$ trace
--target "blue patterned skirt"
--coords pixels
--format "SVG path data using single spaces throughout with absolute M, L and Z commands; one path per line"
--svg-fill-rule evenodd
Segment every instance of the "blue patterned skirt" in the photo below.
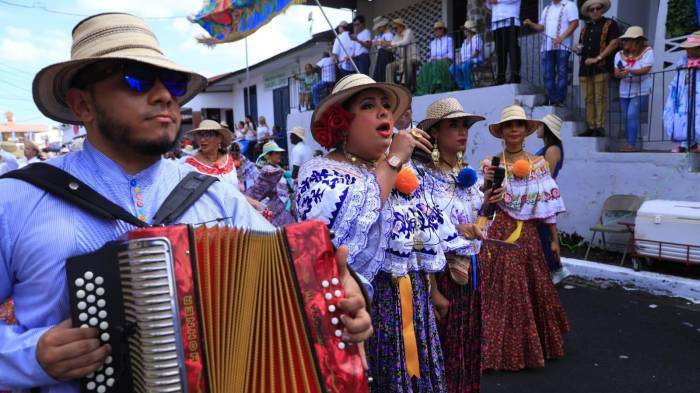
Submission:
M 406 368 L 401 319 L 401 306 L 397 281 L 387 272 L 379 272 L 372 283 L 374 287 L 374 296 L 371 307 L 372 323 L 376 333 L 368 340 L 366 347 L 370 376 L 374 379 L 370 385 L 371 391 L 384 393 L 393 392 L 401 393 L 412 392 L 447 392 L 444 371 L 444 362 L 435 318 L 429 292 L 428 274 L 415 272 L 408 273 L 412 281 L 414 313 L 414 326 L 420 363 L 421 377 L 409 379 Z

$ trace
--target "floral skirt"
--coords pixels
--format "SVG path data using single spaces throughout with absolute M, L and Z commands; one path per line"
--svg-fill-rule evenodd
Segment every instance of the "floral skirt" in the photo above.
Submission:
M 450 304 L 446 320 L 440 323 L 439 330 L 445 363 L 445 368 L 448 391 L 452 393 L 475 393 L 480 391 L 481 334 L 481 304 L 480 293 L 469 285 L 457 285 L 450 277 L 448 273 L 441 273 L 436 275 L 436 280 L 439 291 L 449 300 Z
M 414 328 L 420 365 L 420 377 L 409 378 L 407 371 L 402 330 L 401 307 L 398 284 L 389 273 L 381 272 L 373 279 L 374 295 L 371 307 L 372 322 L 375 332 L 365 345 L 369 367 L 369 373 L 372 378 L 370 386 L 372 392 L 387 393 L 391 392 L 436 393 L 447 392 L 443 366 L 443 358 L 433 308 L 430 298 L 428 276 L 424 273 L 409 272 L 412 284 Z
M 14 314 L 14 302 L 12 298 L 8 298 L 2 303 L 0 303 L 0 322 L 5 324 L 10 325 L 16 324 L 16 320 Z
M 544 366 L 544 360 L 564 356 L 563 335 L 570 330 L 567 318 L 549 274 L 544 258 L 536 226 L 537 220 L 524 221 L 521 235 L 517 242 L 518 248 L 506 248 L 487 243 L 483 244 L 479 256 L 481 276 L 482 312 L 482 332 L 484 343 L 482 350 L 482 370 L 490 369 L 516 371 L 524 368 Z M 496 239 L 505 239 L 516 229 L 516 221 L 501 210 L 497 212 L 495 220 L 489 230 L 489 237 Z

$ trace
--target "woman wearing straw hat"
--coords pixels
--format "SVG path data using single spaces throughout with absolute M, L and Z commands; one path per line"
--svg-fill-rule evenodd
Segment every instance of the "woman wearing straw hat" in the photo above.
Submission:
M 566 210 L 558 186 L 551 176 L 545 158 L 523 151 L 525 137 L 535 132 L 542 123 L 528 119 L 522 107 L 513 105 L 502 110 L 500 121 L 489 126 L 489 130 L 494 137 L 502 139 L 505 147 L 499 155 L 506 174 L 504 181 L 505 193 L 488 228 L 488 237 L 514 244 L 514 248 L 487 243 L 483 244 L 479 255 L 482 283 L 482 325 L 484 341 L 482 356 L 482 369 L 507 370 L 514 371 L 531 367 L 544 367 L 544 360 L 564 356 L 563 336 L 569 329 L 567 318 L 547 270 L 536 226 L 540 222 L 547 224 L 551 238 L 551 248 L 554 255 L 559 257 L 559 246 L 556 225 L 556 215 Z M 493 180 L 494 168 L 490 167 L 492 158 L 488 157 L 482 163 L 485 180 Z
M 33 163 L 40 162 L 45 160 L 41 151 L 37 145 L 31 141 L 27 140 L 23 142 L 24 144 L 24 156 L 26 160 L 26 166 Z
M 415 86 L 415 73 L 420 62 L 415 39 L 413 32 L 406 24 L 402 18 L 395 18 L 392 22 L 395 32 L 394 37 L 391 43 L 391 47 L 396 49 L 395 55 L 395 60 L 387 65 L 386 70 L 386 82 L 392 82 L 396 81 L 397 71 L 400 76 L 400 82 L 411 89 Z
M 648 106 L 649 96 L 652 86 L 652 79 L 650 75 L 654 62 L 654 56 L 653 49 L 646 44 L 647 40 L 641 27 L 632 25 L 619 39 L 623 48 L 614 56 L 615 69 L 614 73 L 615 77 L 621 79 L 619 88 L 621 112 L 624 119 L 628 143 L 619 150 L 625 152 L 632 152 L 639 151 L 637 144 L 641 121 L 641 114 Z
M 700 153 L 700 147 L 698 143 L 700 139 L 700 88 L 697 88 L 700 84 L 700 31 L 696 31 L 685 40 L 681 45 L 687 52 L 675 63 L 676 73 L 669 86 L 669 94 L 665 104 L 663 116 L 664 128 L 670 139 L 681 143 L 671 151 L 678 153 L 689 151 L 695 153 Z M 692 118 L 693 125 L 691 135 L 688 135 L 688 121 Z M 688 93 L 694 89 L 695 97 Z
M 245 156 L 242 152 L 242 149 L 240 143 L 234 141 L 229 148 L 229 153 L 233 159 L 237 174 L 239 184 L 239 188 L 243 193 L 253 185 L 259 174 L 257 166 L 249 160 Z
M 463 153 L 466 148 L 469 128 L 484 117 L 466 113 L 456 98 L 446 98 L 433 103 L 428 107 L 425 119 L 418 126 L 430 134 L 434 149 L 431 162 L 425 165 L 422 180 L 425 200 L 433 202 L 437 207 L 436 211 L 442 216 L 438 230 L 438 235 L 446 255 L 447 269 L 431 277 L 432 300 L 439 320 L 440 342 L 444 353 L 446 379 L 449 392 L 478 392 L 480 383 L 481 315 L 478 271 L 476 257 L 480 247 L 481 232 L 475 224 L 474 210 L 480 209 L 483 196 L 476 184 L 476 172 L 470 168 L 465 168 Z
M 394 56 L 391 47 L 391 43 L 394 37 L 393 33 L 389 30 L 390 21 L 383 17 L 375 18 L 373 30 L 376 31 L 376 35 L 372 43 L 375 48 L 377 48 L 377 52 L 373 74 L 373 78 L 378 82 L 386 82 L 386 66 L 394 61 Z
M 256 161 L 256 165 L 259 169 L 259 174 L 252 187 L 246 190 L 246 195 L 251 198 L 264 204 L 269 213 L 272 224 L 279 227 L 295 222 L 292 212 L 292 207 L 290 198 L 291 188 L 290 180 L 285 175 L 285 171 L 280 165 L 282 158 L 282 154 L 285 150 L 280 147 L 273 141 L 269 141 L 263 145 L 262 151 Z
M 563 166 L 564 157 L 564 153 L 560 130 L 563 120 L 554 114 L 548 114 L 541 119 L 542 126 L 537 129 L 537 137 L 543 140 L 544 146 L 535 155 L 544 157 L 549 167 L 552 178 L 556 180 L 559 173 Z M 551 249 L 551 240 L 548 226 L 540 222 L 537 227 L 548 268 L 552 276 L 552 281 L 556 285 L 569 275 L 568 270 L 562 266 L 560 258 L 554 256 Z
M 232 141 L 233 137 L 233 133 L 228 129 L 223 127 L 217 122 L 213 120 L 203 120 L 198 128 L 188 131 L 187 134 L 192 136 L 199 147 L 198 151 L 195 155 L 186 157 L 182 162 L 201 173 L 217 177 L 223 182 L 232 185 L 238 189 L 239 184 L 235 165 L 232 158 L 228 153 L 228 148 Z
M 483 40 L 476 31 L 477 25 L 473 20 L 467 20 L 463 27 L 465 34 L 465 38 L 460 49 L 460 56 L 456 63 L 450 65 L 450 73 L 454 76 L 457 86 L 463 90 L 470 89 L 473 87 L 472 78 L 472 70 L 474 66 L 483 62 Z
M 431 207 L 418 197 L 420 184 L 411 169 L 402 167 L 409 161 L 415 147 L 430 155 L 431 146 L 427 134 L 419 130 L 393 132 L 394 121 L 408 108 L 411 96 L 404 87 L 388 83 L 377 83 L 366 75 L 354 74 L 341 79 L 336 85 L 332 94 L 321 102 L 312 117 L 312 134 L 320 145 L 333 151 L 324 157 L 312 159 L 302 167 L 299 177 L 297 196 L 297 219 L 302 220 L 315 218 L 327 222 L 335 234 L 334 242 L 349 244 L 349 265 L 360 275 L 371 281 L 374 288 L 371 312 L 375 334 L 367 343 L 367 355 L 372 391 L 386 390 L 390 392 L 445 392 L 443 359 L 430 298 L 428 274 L 443 270 L 445 259 L 435 230 L 437 217 L 430 214 Z
M 438 93 L 450 91 L 452 86 L 452 79 L 449 71 L 454 57 L 454 45 L 452 37 L 446 35 L 447 31 L 446 27 L 443 21 L 437 21 L 433 27 L 433 33 L 435 38 L 430 42 L 430 56 L 429 61 L 421 66 L 417 81 L 416 95 L 421 95 Z

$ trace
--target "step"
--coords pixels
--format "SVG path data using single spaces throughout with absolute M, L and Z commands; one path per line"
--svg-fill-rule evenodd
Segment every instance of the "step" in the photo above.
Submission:
M 529 109 L 533 108 L 537 106 L 545 105 L 547 101 L 546 95 L 542 94 L 522 94 L 516 96 L 516 101 L 520 103 L 520 105 L 524 107 Z
M 537 106 L 532 109 L 532 113 L 531 115 L 533 119 L 540 119 L 549 114 L 554 114 L 563 119 L 564 120 L 572 120 L 573 116 L 573 112 L 569 109 L 564 107 L 551 106 L 547 105 L 540 105 L 542 106 Z

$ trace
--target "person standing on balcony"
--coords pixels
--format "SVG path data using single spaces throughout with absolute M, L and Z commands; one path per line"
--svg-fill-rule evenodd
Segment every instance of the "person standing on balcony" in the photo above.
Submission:
M 392 62 L 393 62 L 394 58 L 391 48 L 391 43 L 394 38 L 393 33 L 388 29 L 389 21 L 383 17 L 379 17 L 372 28 L 377 32 L 372 44 L 377 48 L 377 54 L 375 66 L 373 74 L 373 79 L 378 82 L 386 82 L 386 66 Z
M 293 78 L 299 82 L 299 111 L 313 109 L 311 97 L 311 92 L 313 87 L 319 80 L 318 74 L 312 64 L 306 64 L 304 68 L 304 75 L 294 75 Z
M 506 83 L 506 70 L 508 65 L 510 65 L 510 76 L 507 83 L 520 83 L 521 80 L 520 75 L 521 55 L 519 43 L 520 25 L 520 16 L 521 0 L 486 0 L 486 5 L 492 12 L 491 25 L 494 36 L 497 56 L 497 84 L 502 84 Z
M 415 85 L 414 72 L 419 61 L 418 55 L 415 44 L 415 39 L 412 30 L 408 28 L 402 18 L 398 18 L 391 21 L 395 29 L 395 34 L 390 46 L 396 49 L 395 56 L 396 60 L 386 66 L 386 82 L 392 83 L 396 81 L 397 70 L 400 74 L 400 83 L 406 85 L 411 91 Z
M 549 6 L 545 7 L 538 23 L 535 23 L 528 19 L 524 20 L 524 25 L 540 32 L 545 31 L 541 51 L 541 57 L 543 77 L 550 104 L 557 106 L 563 106 L 566 96 L 568 81 L 568 66 L 572 48 L 573 34 L 578 26 L 579 15 L 576 3 L 568 0 L 553 0 Z
M 301 127 L 294 127 L 290 133 L 290 141 L 293 146 L 290 156 L 290 162 L 291 178 L 295 183 L 298 176 L 299 171 L 304 163 L 310 161 L 313 157 L 313 152 L 310 146 L 305 142 L 305 130 Z
M 341 78 L 346 75 L 353 73 L 354 69 L 351 59 L 354 55 L 355 51 L 355 42 L 351 39 L 350 32 L 351 27 L 347 22 L 341 21 L 337 28 L 336 27 L 338 35 L 333 44 L 332 51 L 338 65 L 338 71 Z
M 464 23 L 463 28 L 465 32 L 465 38 L 460 49 L 458 61 L 450 66 L 450 73 L 454 76 L 457 86 L 462 90 L 470 89 L 473 87 L 472 78 L 472 70 L 474 66 L 483 63 L 483 41 L 481 37 L 477 32 L 477 27 L 476 22 L 469 20 Z
M 618 45 L 618 39 L 620 32 L 618 25 L 614 20 L 604 17 L 603 14 L 608 11 L 611 5 L 609 0 L 588 0 L 581 6 L 581 16 L 591 18 L 580 31 L 578 50 L 580 61 L 579 77 L 585 100 L 587 130 L 579 136 L 590 136 L 601 137 L 605 135 L 604 125 L 607 108 L 609 74 L 613 68 L 613 58 Z
M 320 81 L 316 83 L 312 89 L 312 97 L 313 107 L 316 108 L 321 100 L 327 95 L 330 88 L 335 84 L 336 76 L 335 63 L 329 52 L 323 52 L 323 58 L 317 62 L 316 67 L 320 70 L 321 76 Z
M 371 32 L 366 28 L 364 15 L 357 15 L 353 21 L 353 25 L 355 33 L 349 37 L 355 42 L 355 50 L 353 59 L 358 68 L 359 72 L 369 76 L 370 61 L 369 50 L 371 47 Z
M 623 49 L 615 55 L 615 77 L 621 79 L 619 91 L 622 116 L 625 120 L 627 139 L 627 145 L 623 146 L 620 150 L 624 152 L 640 151 L 636 145 L 641 122 L 641 112 L 647 108 L 652 85 L 652 79 L 650 75 L 654 61 L 653 49 L 649 46 L 642 27 L 632 26 L 619 38 Z
M 452 37 L 446 34 L 447 30 L 443 21 L 437 21 L 434 25 L 433 32 L 435 37 L 430 43 L 430 55 L 429 62 L 422 65 L 417 80 L 417 88 L 416 95 L 422 95 L 438 93 L 450 91 L 452 86 L 450 67 L 454 58 L 454 43 Z
M 671 140 L 680 141 L 680 145 L 671 151 L 677 153 L 689 151 L 693 153 L 700 153 L 700 146 L 698 145 L 700 128 L 700 91 L 698 87 L 700 83 L 700 31 L 696 31 L 685 40 L 680 46 L 686 50 L 686 54 L 675 63 L 676 72 L 669 86 L 669 94 L 665 104 L 663 118 L 664 128 Z M 693 125 L 690 137 L 688 135 L 688 121 L 692 117 Z M 688 93 L 695 88 L 695 98 Z M 692 98 L 695 102 L 689 102 Z

